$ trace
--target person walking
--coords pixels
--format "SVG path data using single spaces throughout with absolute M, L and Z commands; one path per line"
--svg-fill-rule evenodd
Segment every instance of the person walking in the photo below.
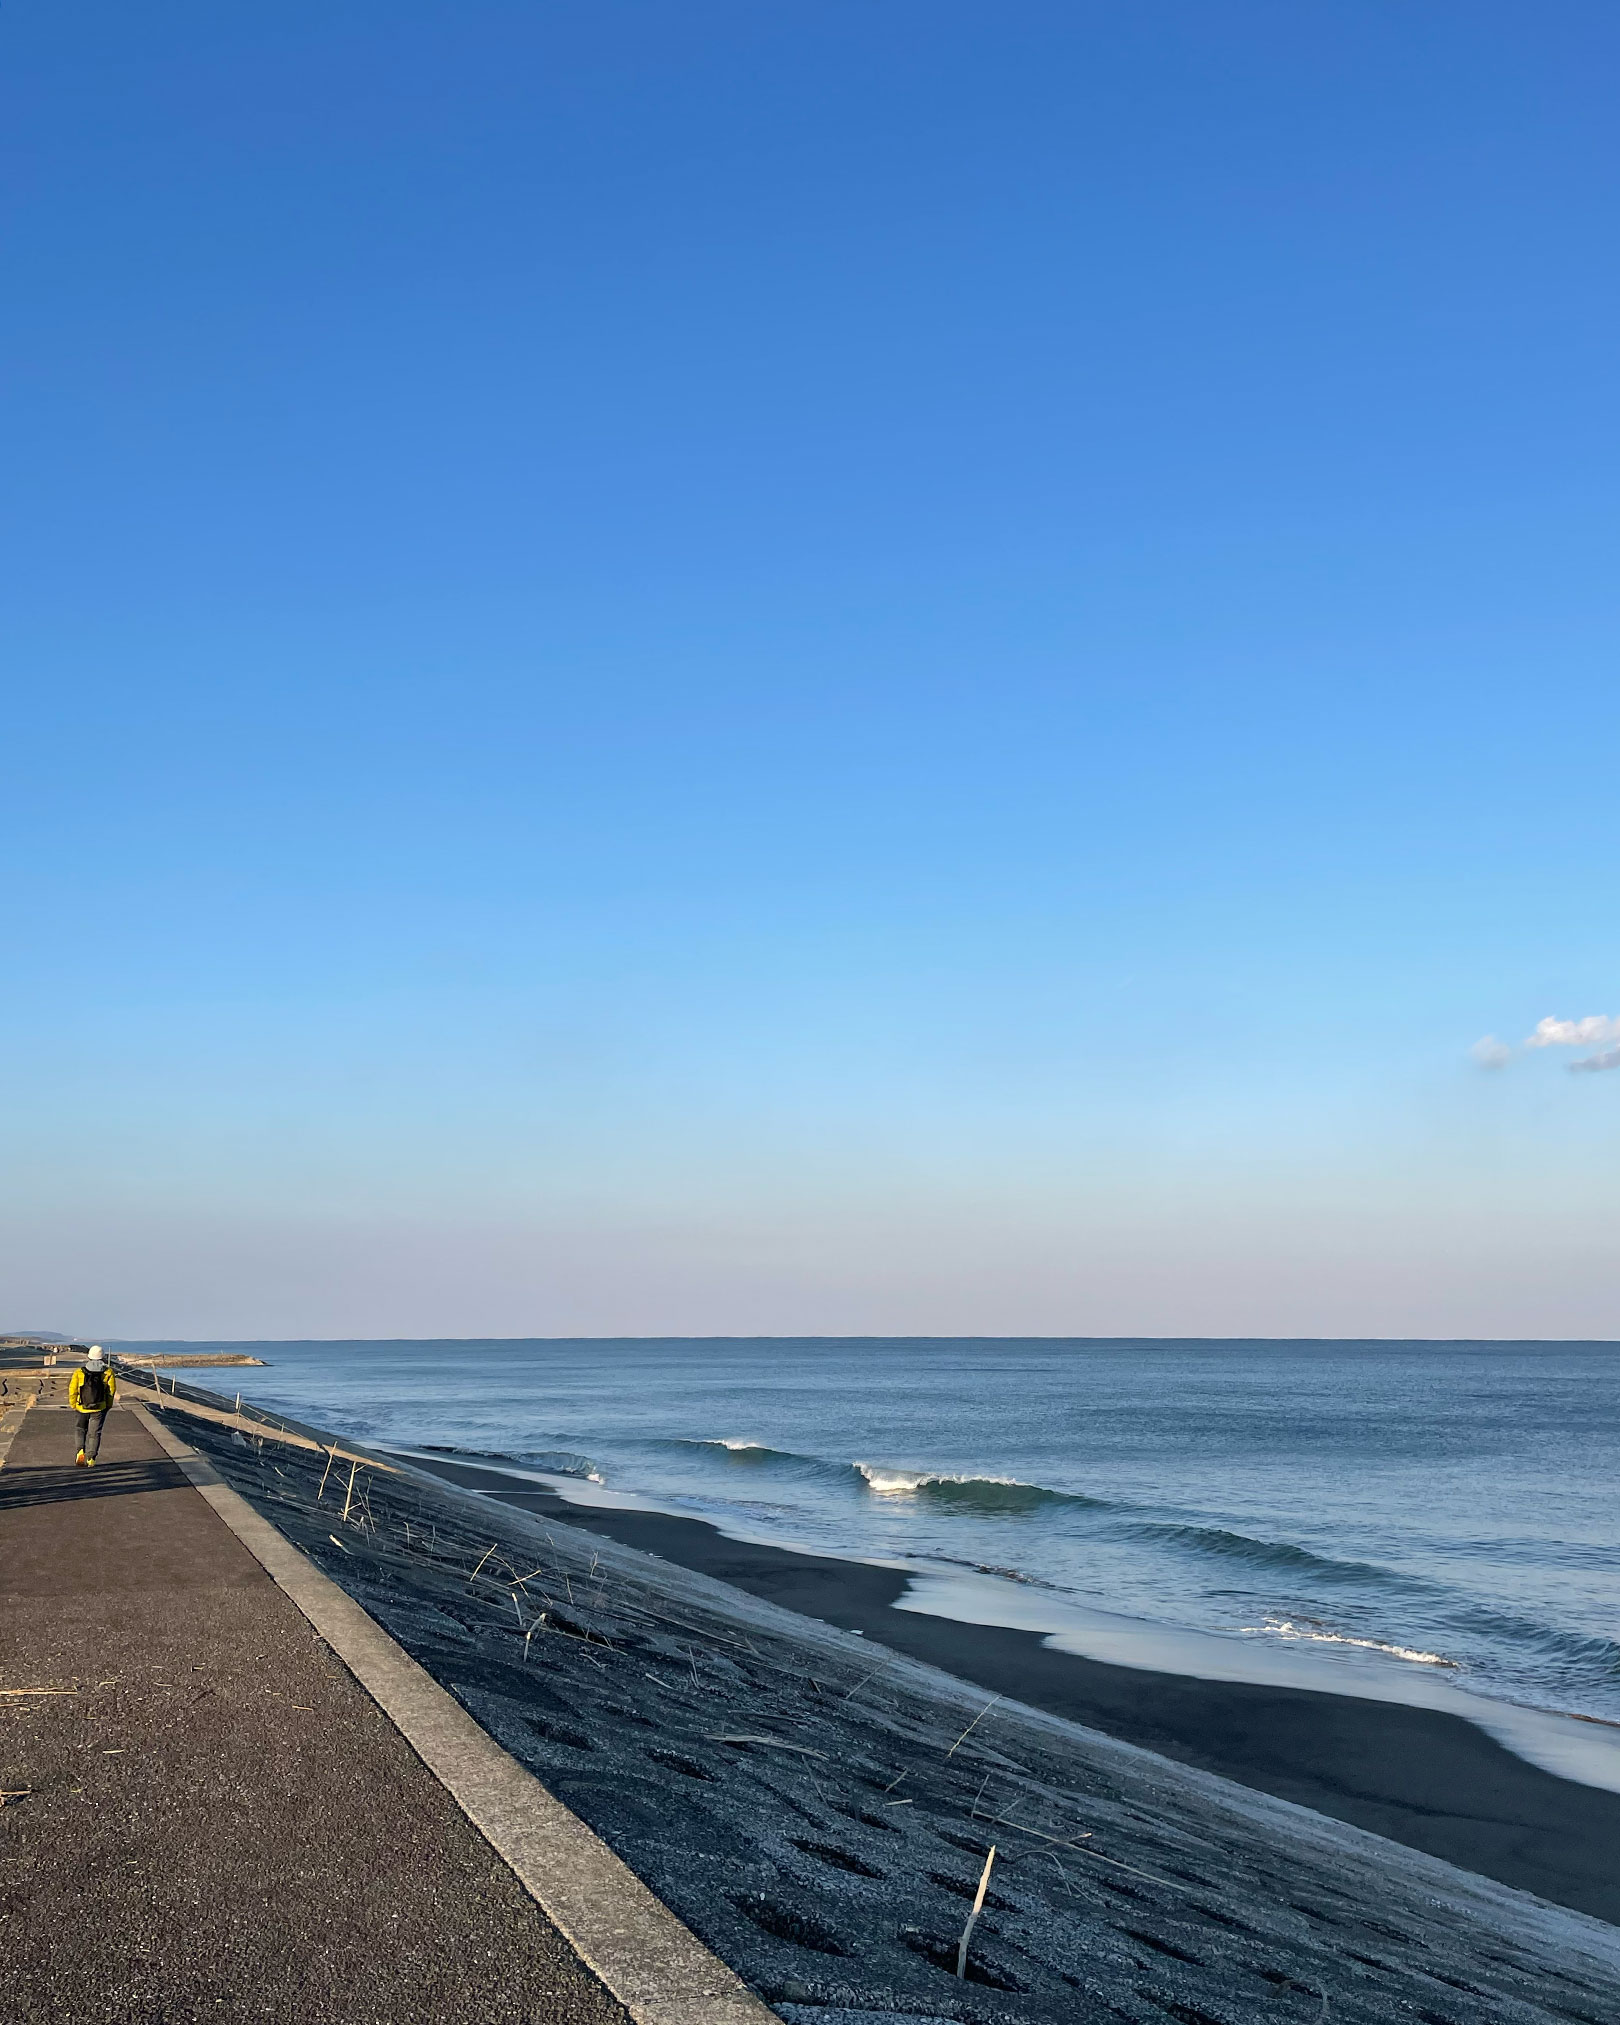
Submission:
M 108 1365 L 101 1347 L 92 1344 L 82 1366 L 75 1370 L 69 1380 L 68 1399 L 70 1409 L 77 1411 L 79 1446 L 75 1464 L 94 1468 L 99 1448 L 104 1419 L 116 1396 L 116 1376 Z

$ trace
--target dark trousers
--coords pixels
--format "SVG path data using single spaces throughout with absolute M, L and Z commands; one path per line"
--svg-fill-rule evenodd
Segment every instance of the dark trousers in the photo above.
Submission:
M 93 1413 L 82 1411 L 77 1413 L 79 1446 L 88 1458 L 94 1459 L 98 1453 L 106 1409 Z

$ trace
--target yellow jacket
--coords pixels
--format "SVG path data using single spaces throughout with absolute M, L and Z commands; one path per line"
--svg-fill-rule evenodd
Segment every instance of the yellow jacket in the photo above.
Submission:
M 70 1375 L 68 1390 L 68 1401 L 70 1409 L 80 1410 L 81 1392 L 87 1373 L 81 1366 Z M 106 1380 L 109 1405 L 116 1396 L 116 1375 L 109 1364 L 102 1373 Z M 85 1407 L 84 1411 L 99 1410 Z

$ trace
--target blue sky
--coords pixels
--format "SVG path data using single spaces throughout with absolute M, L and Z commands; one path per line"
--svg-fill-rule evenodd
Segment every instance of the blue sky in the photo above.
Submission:
M 1620 1334 L 1615 1165 L 1620 1075 L 1565 1073 L 1602 1048 L 1520 1047 L 1539 1021 L 1620 1014 L 1611 882 L 1620 628 L 1618 23 L 1610 7 L 987 4 L 423 4 L 159 5 L 0 12 L 4 273 L 0 594 L 5 663 L 5 992 L 0 1000 L 0 1322 L 152 1335 L 726 1332 Z M 1513 1046 L 1497 1070 L 1468 1055 L 1487 1032 Z

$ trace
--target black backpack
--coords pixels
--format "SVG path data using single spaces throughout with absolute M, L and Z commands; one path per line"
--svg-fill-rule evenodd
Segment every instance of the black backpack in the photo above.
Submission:
M 111 1405 L 111 1395 L 107 1371 L 90 1371 L 87 1367 L 83 1373 L 79 1396 L 79 1410 L 87 1412 L 105 1411 Z

